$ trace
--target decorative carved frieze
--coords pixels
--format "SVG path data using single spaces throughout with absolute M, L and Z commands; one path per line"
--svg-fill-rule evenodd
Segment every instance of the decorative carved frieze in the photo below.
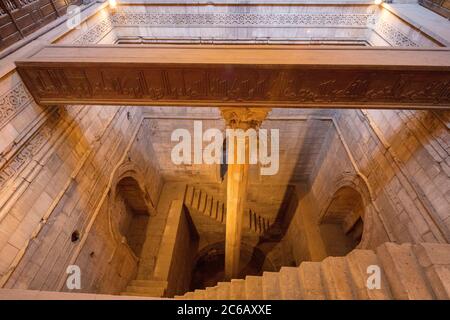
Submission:
M 233 49 L 234 63 L 218 61 L 228 61 L 222 50 L 218 50 L 214 47 L 190 48 L 184 47 L 180 52 L 177 46 L 170 48 L 145 47 L 147 51 L 132 52 L 133 48 L 91 48 L 85 52 L 90 57 L 97 55 L 91 50 L 101 50 L 98 62 L 75 57 L 69 62 L 70 47 L 59 47 L 60 54 L 66 57 L 60 62 L 52 55 L 47 61 L 44 53 L 36 58 L 39 64 L 32 59 L 17 63 L 22 79 L 40 104 L 117 104 L 150 105 L 184 105 L 284 107 L 429 108 L 450 107 L 450 73 L 447 65 L 449 52 L 440 50 L 427 52 L 402 50 L 354 49 L 337 50 L 321 49 L 280 49 L 279 53 L 252 50 L 265 64 L 249 60 L 245 50 Z M 186 54 L 195 58 L 188 63 L 173 63 Z M 141 63 L 136 63 L 136 57 L 125 57 L 135 54 L 145 57 Z M 428 61 L 442 61 L 438 68 Z M 405 59 L 412 62 L 411 69 L 404 64 Z M 316 56 L 311 64 L 305 56 Z M 111 54 L 112 63 L 103 54 Z M 337 65 L 329 59 L 341 60 Z M 322 62 L 318 63 L 317 55 L 321 55 Z M 216 63 L 205 62 L 206 57 Z M 159 58 L 166 55 L 168 60 Z M 335 58 L 342 54 L 343 59 Z M 154 53 L 156 60 L 150 58 Z M 161 53 L 157 50 L 169 50 Z M 377 63 L 371 57 L 377 57 Z
M 387 41 L 393 46 L 402 46 L 415 47 L 419 46 L 406 35 L 399 31 L 391 24 L 381 19 L 374 24 L 377 15 L 373 13 L 293 13 L 278 14 L 258 13 L 156 13 L 148 12 L 142 13 L 122 11 L 117 11 L 99 22 L 73 42 L 75 44 L 93 44 L 98 42 L 115 27 L 124 26 L 138 26 L 189 27 L 203 26 L 226 27 L 323 27 L 351 27 L 366 28 L 371 27 Z
M 251 26 L 276 26 L 281 27 L 304 26 L 327 26 L 334 27 L 338 26 L 363 27 L 367 26 L 369 20 L 374 14 L 285 14 L 281 15 L 277 14 L 236 13 L 212 13 L 194 14 L 140 13 L 122 11 L 113 13 L 92 27 L 73 42 L 73 44 L 93 44 L 98 42 L 109 32 L 115 27 L 122 26 L 185 26 L 224 26 L 228 27 Z
M 366 26 L 373 14 L 349 14 L 319 13 L 315 14 L 301 13 L 268 14 L 256 13 L 152 13 L 140 13 L 119 11 L 111 15 L 111 20 L 114 26 L 177 26 L 181 25 L 186 26 L 275 26 L 279 27 L 292 26 Z
M 23 109 L 27 104 L 31 102 L 32 98 L 29 94 L 22 82 L 19 82 L 14 88 L 6 93 L 0 97 L 0 128 L 5 124 L 13 117 Z
M 111 18 L 107 17 L 96 24 L 87 31 L 84 33 L 74 41 L 73 40 L 73 44 L 80 45 L 89 44 L 93 44 L 97 43 L 114 28 L 111 22 Z
M 393 26 L 386 21 L 380 20 L 375 24 L 374 29 L 377 33 L 381 35 L 391 46 L 400 47 L 418 47 L 420 46 L 410 39 L 406 35 L 399 31 Z
M 18 173 L 26 164 L 30 162 L 33 157 L 38 153 L 41 148 L 50 138 L 54 134 L 55 126 L 50 123 L 56 123 L 59 116 L 57 113 L 53 113 L 49 119 L 46 124 L 41 127 L 39 131 L 32 136 L 18 151 L 12 158 L 7 161 L 4 165 L 0 167 L 0 190 L 2 190 L 6 183 Z

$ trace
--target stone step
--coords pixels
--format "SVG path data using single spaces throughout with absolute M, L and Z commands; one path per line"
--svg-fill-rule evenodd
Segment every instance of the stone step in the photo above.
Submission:
M 281 298 L 285 300 L 296 300 L 301 299 L 301 295 L 299 287 L 298 268 L 294 267 L 282 267 L 280 270 L 279 275 Z
M 220 221 L 221 223 L 225 223 L 226 219 L 226 213 L 225 204 L 222 202 L 220 202 L 218 208 L 218 212 L 217 221 Z
M 206 192 L 202 191 L 201 191 L 199 203 L 198 210 L 203 214 L 205 214 L 206 207 L 208 198 L 208 194 Z
M 249 210 L 245 212 L 246 216 L 244 220 L 244 226 L 249 229 L 257 233 L 262 234 L 266 232 L 269 229 L 270 225 L 269 221 L 263 217 L 258 215 L 254 212 L 251 210 Z
M 248 210 L 247 213 L 247 219 L 244 219 L 244 221 L 246 221 L 248 229 L 253 229 L 255 225 L 254 217 L 255 215 L 252 210 Z
M 423 267 L 428 267 L 432 265 L 443 265 L 450 266 L 450 248 L 449 244 L 433 243 L 419 243 L 421 244 L 414 245 L 412 249 L 413 249 L 415 255 L 419 263 Z
M 327 298 L 325 297 L 321 273 L 321 262 L 302 262 L 298 268 L 299 290 L 302 298 L 308 300 L 322 300 Z
M 194 193 L 195 190 L 194 187 L 188 184 L 187 183 L 186 187 L 184 203 L 188 205 L 192 204 Z
M 195 189 L 191 204 L 190 203 L 190 207 L 196 210 L 198 210 L 200 202 L 201 192 L 199 189 Z
M 356 249 L 349 253 L 346 257 L 347 262 L 351 278 L 354 285 L 353 289 L 358 299 L 388 300 L 392 299 L 392 297 L 388 283 L 383 270 L 381 269 L 379 259 L 373 251 Z M 376 272 L 380 272 L 379 281 L 379 287 L 377 287 L 377 283 L 368 277 L 376 277 Z
M 205 299 L 208 300 L 217 300 L 217 287 L 209 287 L 205 289 Z
M 149 295 L 141 293 L 131 292 L 121 292 L 120 295 L 123 296 L 136 296 L 145 297 L 149 297 Z
M 167 281 L 159 280 L 132 280 L 129 285 L 131 286 L 148 287 L 167 287 Z
M 165 291 L 165 287 L 146 287 L 132 286 L 128 286 L 126 290 L 126 292 L 142 293 L 151 296 L 156 296 L 161 297 L 164 295 Z
M 281 299 L 281 295 L 279 277 L 279 273 L 275 272 L 264 272 L 262 278 L 262 287 L 263 299 L 266 300 L 272 300 Z
M 263 299 L 262 288 L 262 277 L 256 276 L 247 276 L 245 279 L 245 291 L 246 299 L 249 300 L 259 300 Z
M 231 286 L 230 282 L 219 282 L 217 286 L 217 299 L 220 300 L 229 300 L 230 296 L 230 286 Z
M 221 201 L 215 200 L 215 206 L 214 211 L 212 214 L 212 218 L 221 223 L 225 223 L 225 220 L 223 216 L 224 214 L 224 208 L 225 206 Z
M 212 205 L 214 200 L 212 196 L 208 196 L 206 203 L 206 208 L 205 206 L 204 214 L 209 216 L 211 217 L 213 216 L 212 211 Z
M 265 225 L 264 232 L 266 232 L 270 227 L 270 219 L 265 219 Z
M 175 299 L 184 300 L 188 299 L 186 297 L 189 292 L 186 292 L 185 294 L 178 296 L 174 296 Z
M 262 225 L 262 220 L 261 216 L 258 216 L 257 218 L 257 222 L 256 226 L 257 226 L 256 230 L 258 233 L 262 233 L 263 232 Z
M 248 276 L 244 279 L 234 279 L 229 282 L 220 282 L 217 286 L 195 291 L 178 298 L 207 299 L 249 299 L 253 300 L 270 299 L 434 299 L 450 299 L 450 246 L 446 244 L 419 244 L 418 245 L 387 243 L 380 246 L 376 251 L 356 249 L 344 257 L 328 257 L 321 262 L 302 262 L 299 267 L 282 267 L 279 272 L 264 272 L 262 276 Z M 367 280 L 373 275 L 373 270 L 380 270 L 380 287 L 369 288 L 368 284 L 377 284 Z M 125 295 L 131 295 L 135 292 L 126 292 Z M 136 295 L 149 296 L 142 294 L 136 293 Z
M 198 289 L 194 291 L 194 299 L 199 300 L 204 300 L 205 298 L 205 290 L 200 290 Z
M 414 245 L 413 250 L 418 261 L 424 271 L 430 285 L 433 291 L 438 299 L 446 300 L 450 300 L 450 252 L 448 244 L 428 243 L 424 243 L 422 244 Z
M 246 296 L 245 295 L 245 280 L 241 279 L 232 279 L 230 285 L 230 299 L 233 300 L 245 300 Z
M 439 265 L 434 265 L 429 267 L 426 271 L 427 278 L 437 298 L 441 300 L 450 300 L 450 265 L 445 266 Z
M 392 294 L 395 299 L 411 300 L 420 299 L 434 299 L 435 295 L 426 280 L 426 276 L 418 261 L 415 256 L 411 244 L 405 244 L 399 245 L 392 243 L 386 243 L 377 248 L 377 255 L 384 270 L 388 281 L 390 285 Z
M 218 220 L 218 211 L 219 201 L 214 199 L 212 205 L 211 212 L 211 216 L 213 219 Z
M 352 284 L 347 263 L 345 257 L 327 257 L 322 261 L 321 265 L 321 269 L 322 279 L 325 291 L 328 299 L 339 300 L 351 300 L 357 298 L 353 290 L 353 284 Z
M 194 300 L 195 298 L 195 292 L 187 292 L 184 296 L 184 300 Z
M 225 203 L 217 200 L 206 192 L 193 186 L 187 185 L 185 193 L 185 200 L 184 204 L 196 213 L 208 216 L 222 223 L 226 223 L 226 212 Z M 269 221 L 250 210 L 244 214 L 248 216 L 245 219 L 244 227 L 259 234 L 263 234 L 270 226 Z
M 126 292 L 121 292 L 120 295 L 125 296 L 134 296 L 151 297 L 162 297 L 163 295 L 158 292 L 142 292 L 128 291 L 124 291 Z

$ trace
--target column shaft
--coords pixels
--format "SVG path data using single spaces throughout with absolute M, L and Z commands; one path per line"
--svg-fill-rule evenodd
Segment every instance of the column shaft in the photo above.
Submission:
M 228 280 L 239 277 L 239 266 L 242 228 L 244 211 L 246 201 L 248 178 L 248 170 L 249 166 L 247 161 L 243 164 L 236 163 L 238 148 L 235 147 L 234 154 L 229 155 L 229 161 L 227 177 L 227 199 L 226 222 L 225 262 L 225 278 Z M 248 153 L 248 139 L 245 139 L 245 148 L 246 156 Z M 230 157 L 234 157 L 234 162 L 231 161 Z
M 241 242 L 243 219 L 247 196 L 248 174 L 249 166 L 250 138 L 246 135 L 237 135 L 233 137 L 233 141 L 228 141 L 229 145 L 234 144 L 233 152 L 228 152 L 227 191 L 227 196 L 225 254 L 225 278 L 228 280 L 239 277 L 239 266 Z M 248 129 L 257 130 L 265 118 L 270 110 L 263 108 L 251 108 L 225 107 L 220 109 L 228 129 L 237 129 L 247 132 Z M 241 157 L 237 157 L 239 153 L 244 153 Z M 246 159 L 243 161 L 238 161 L 238 159 Z M 243 149 L 237 146 L 245 146 Z

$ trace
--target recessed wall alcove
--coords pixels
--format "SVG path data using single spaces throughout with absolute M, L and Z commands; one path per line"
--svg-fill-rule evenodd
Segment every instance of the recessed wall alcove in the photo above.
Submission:
M 149 220 L 149 215 L 147 205 L 144 200 L 143 194 L 136 180 L 131 177 L 124 177 L 117 183 L 117 191 L 118 195 L 124 202 L 125 210 L 120 219 L 119 226 L 120 233 L 126 238 L 128 244 L 138 258 L 139 257 L 146 237 L 147 228 Z

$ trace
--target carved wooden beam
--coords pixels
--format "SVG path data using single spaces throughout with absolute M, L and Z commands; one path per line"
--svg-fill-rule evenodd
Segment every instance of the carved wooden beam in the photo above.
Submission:
M 87 46 L 53 45 L 44 47 L 29 57 L 16 63 L 20 75 L 37 102 L 44 105 L 63 104 L 165 105 L 274 107 L 327 108 L 405 108 L 409 109 L 450 108 L 450 50 L 442 48 L 428 49 L 340 47 L 276 46 L 206 46 L 184 45 L 114 46 L 106 45 Z

